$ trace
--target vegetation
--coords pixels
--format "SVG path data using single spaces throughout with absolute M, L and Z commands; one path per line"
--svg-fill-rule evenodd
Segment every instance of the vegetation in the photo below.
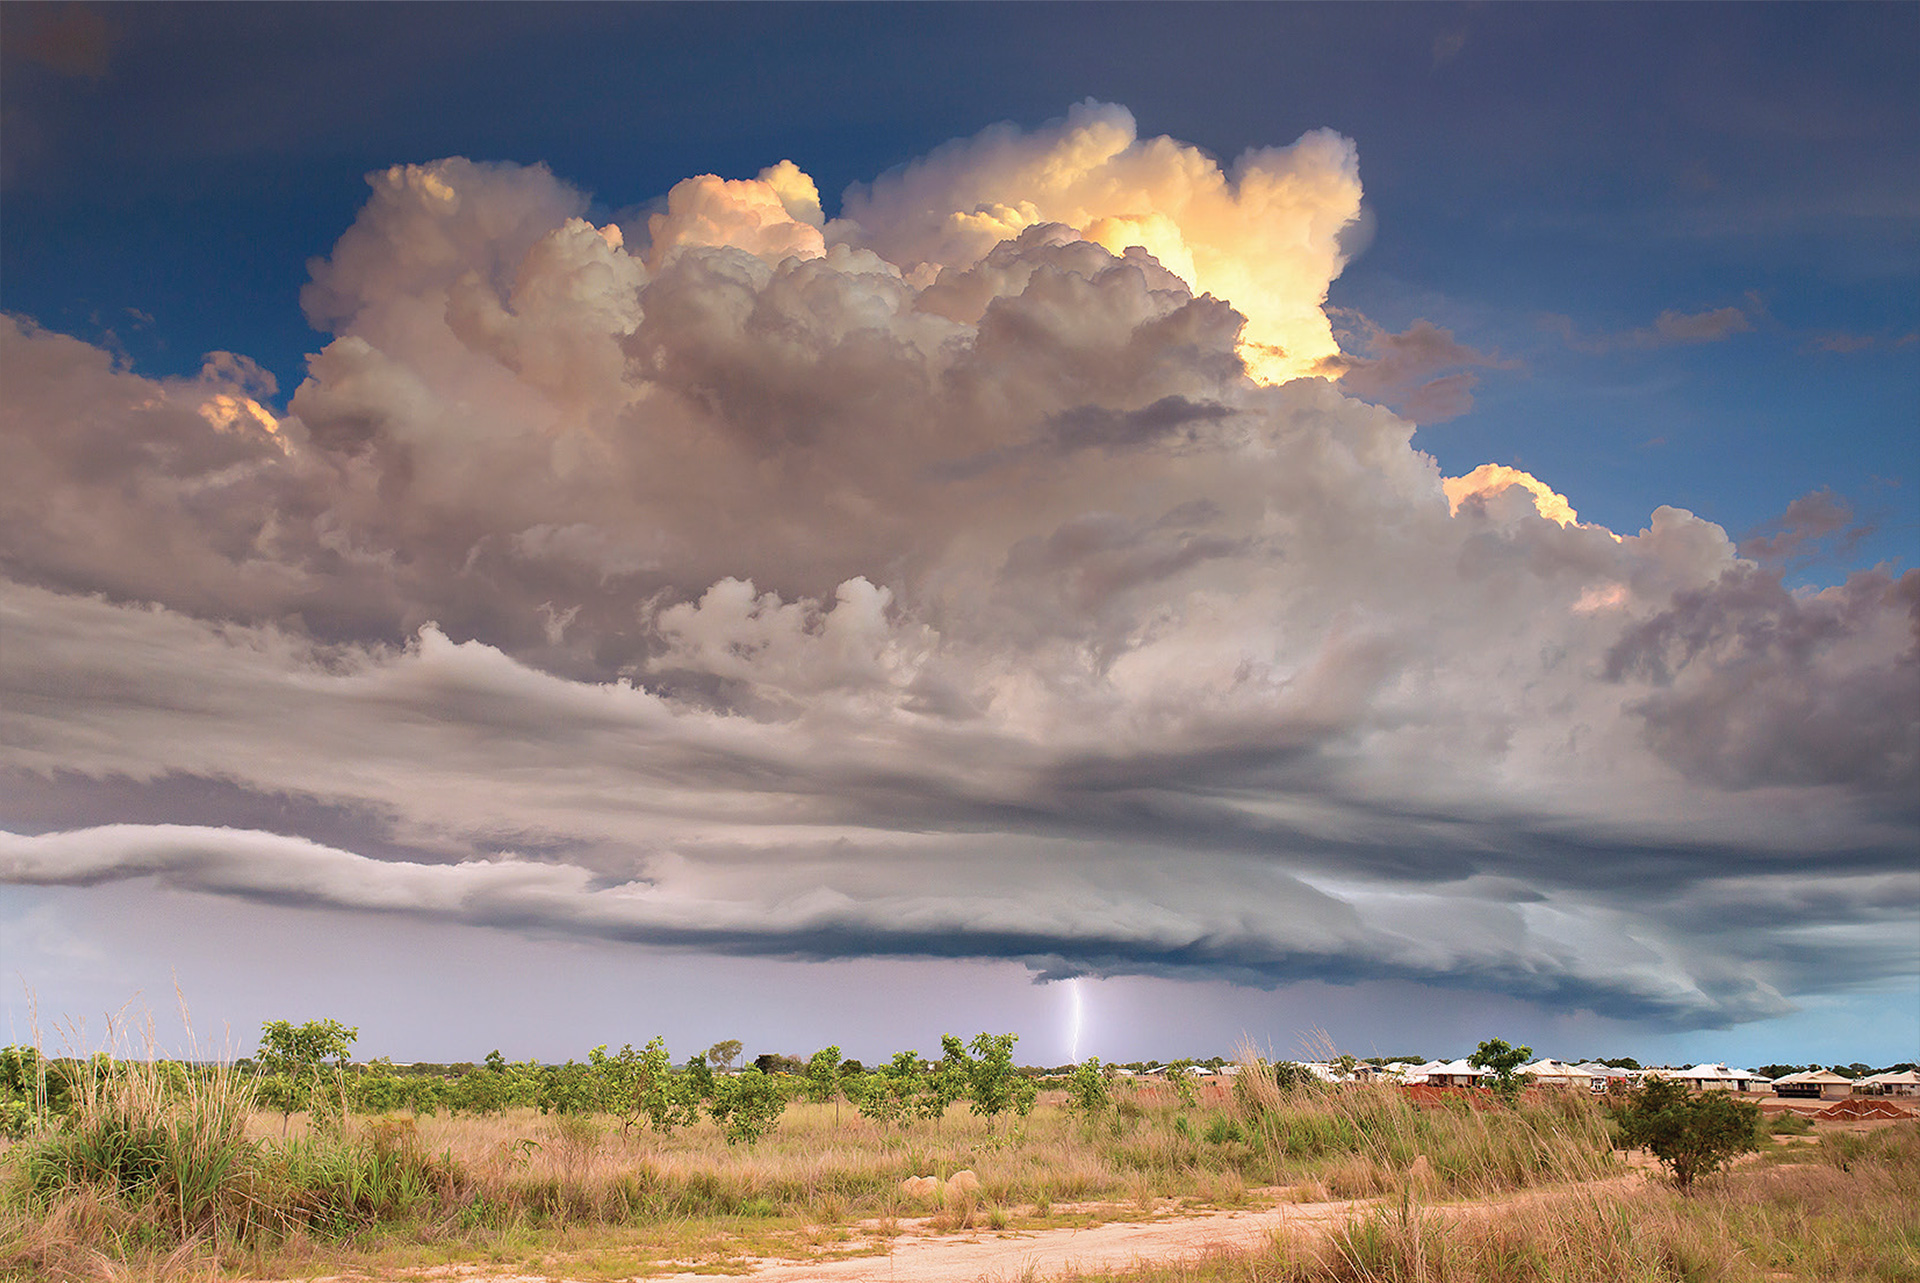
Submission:
M 281 1112 L 284 1125 L 295 1111 L 306 1110 L 338 1121 L 346 1113 L 345 1069 L 352 1044 L 357 1040 L 358 1030 L 330 1019 L 305 1022 L 297 1026 L 287 1021 L 264 1022 L 261 1041 L 253 1061 L 262 1076 L 255 1087 L 260 1102 Z
M 1529 1092 L 1505 1106 L 1454 1098 L 1426 1108 L 1390 1085 L 1328 1085 L 1290 1064 L 1245 1059 L 1230 1091 L 1177 1072 L 1148 1084 L 1091 1061 L 1051 1077 L 1015 1066 L 1013 1035 L 944 1038 L 937 1062 L 905 1050 L 871 1072 L 825 1047 L 789 1073 L 712 1072 L 740 1058 L 717 1047 L 675 1067 L 661 1039 L 557 1066 L 509 1063 L 496 1051 L 479 1064 L 343 1066 L 338 1047 L 291 1062 L 272 1058 L 319 1045 L 268 1037 L 248 1069 L 98 1056 L 49 1063 L 18 1049 L 0 1057 L 0 1084 L 15 1096 L 46 1102 L 0 1161 L 0 1274 L 36 1279 L 236 1272 L 257 1275 L 314 1272 L 299 1262 L 419 1264 L 478 1258 L 529 1260 L 569 1243 L 620 1243 L 622 1277 L 673 1259 L 726 1264 L 737 1253 L 802 1253 L 832 1242 L 852 1223 L 932 1213 L 937 1225 L 1046 1226 L 1059 1208 L 1097 1199 L 1126 1204 L 1167 1197 L 1238 1206 L 1252 1187 L 1284 1186 L 1300 1199 L 1380 1199 L 1383 1212 L 1339 1241 L 1384 1273 L 1312 1274 L 1276 1255 L 1233 1277 L 1412 1278 L 1410 1261 L 1431 1277 L 1554 1277 L 1553 1273 L 1471 1273 L 1500 1250 L 1565 1266 L 1559 1277 L 1616 1277 L 1589 1269 L 1613 1229 L 1579 1221 L 1583 1257 L 1435 1219 L 1432 1202 L 1593 1181 L 1621 1171 L 1613 1146 L 1639 1126 L 1579 1093 Z M 1781 1152 L 1834 1155 L 1826 1180 L 1910 1170 L 1915 1153 L 1824 1131 L 1817 1141 L 1766 1142 Z M 915 1203 L 903 1180 L 973 1170 L 981 1185 L 958 1206 Z M 285 1114 L 261 1089 L 274 1081 L 306 1082 L 316 1110 Z M 1720 1208 L 1724 1178 L 1693 1199 Z
M 1692 1093 L 1683 1082 L 1652 1074 L 1641 1081 L 1614 1111 L 1625 1144 L 1647 1149 L 1668 1168 L 1675 1186 L 1685 1193 L 1697 1179 L 1722 1169 L 1734 1156 L 1757 1149 L 1759 1110 L 1755 1104 L 1734 1099 L 1726 1092 Z
M 1533 1054 L 1530 1046 L 1513 1046 L 1498 1038 L 1482 1041 L 1468 1060 L 1469 1065 L 1488 1070 L 1493 1076 L 1492 1088 L 1505 1099 L 1511 1101 L 1525 1083 L 1525 1076 L 1517 1072 Z
M 1103 1066 L 1096 1056 L 1081 1062 L 1075 1069 L 1068 1083 L 1067 1108 L 1089 1123 L 1104 1117 L 1113 1104 Z
M 729 1146 L 743 1142 L 753 1146 L 775 1126 L 787 1103 L 780 1084 L 757 1068 L 753 1068 L 716 1081 L 713 1098 L 708 1103 L 709 1116 L 720 1127 Z
M 1490 1283 L 1562 1283 L 1566 1280 L 1631 1280 L 1637 1283 L 1831 1283 L 1902 1283 L 1920 1276 L 1920 1205 L 1910 1194 L 1920 1183 L 1920 1123 L 1908 1122 L 1864 1136 L 1835 1134 L 1734 1173 L 1689 1197 L 1659 1186 L 1578 1190 L 1557 1198 L 1504 1208 L 1498 1217 L 1405 1202 L 1389 1204 L 1321 1238 L 1301 1233 L 1253 1251 L 1217 1251 L 1202 1258 L 1105 1273 L 1067 1275 L 1075 1283 Z

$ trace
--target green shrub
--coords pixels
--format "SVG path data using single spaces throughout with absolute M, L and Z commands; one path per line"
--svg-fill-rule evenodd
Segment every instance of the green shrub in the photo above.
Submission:
M 1088 1123 L 1104 1115 L 1113 1104 L 1102 1064 L 1098 1057 L 1091 1057 L 1076 1066 L 1068 1085 L 1067 1108 Z
M 720 1126 L 729 1145 L 745 1142 L 752 1146 L 774 1127 L 786 1106 L 786 1099 L 777 1082 L 757 1069 L 748 1069 L 740 1073 L 718 1081 L 708 1111 L 714 1122 Z
M 1624 1143 L 1630 1147 L 1646 1148 L 1669 1169 L 1676 1188 L 1687 1191 L 1699 1177 L 1711 1175 L 1726 1165 L 1735 1155 L 1757 1149 L 1758 1107 L 1721 1092 L 1692 1093 L 1683 1082 L 1655 1075 L 1645 1078 L 1614 1111 Z
M 1805 1135 L 1813 1132 L 1813 1123 L 1804 1116 L 1792 1111 L 1787 1111 L 1776 1115 L 1765 1123 L 1765 1128 L 1770 1135 Z
M 1208 1142 L 1216 1145 L 1244 1141 L 1246 1137 L 1237 1119 L 1225 1114 L 1215 1114 L 1208 1122 L 1205 1132 L 1205 1138 Z

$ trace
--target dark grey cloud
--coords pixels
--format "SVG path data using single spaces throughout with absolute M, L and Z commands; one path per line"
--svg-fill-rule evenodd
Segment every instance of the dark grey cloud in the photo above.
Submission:
M 1480 351 L 1458 341 L 1450 331 L 1422 318 L 1400 334 L 1389 332 L 1356 312 L 1337 312 L 1338 318 L 1358 327 L 1341 335 L 1350 351 L 1330 360 L 1325 367 L 1351 394 L 1389 406 L 1419 424 L 1433 424 L 1461 416 L 1473 407 L 1472 390 L 1479 380 L 1474 368 L 1518 369 L 1521 363 Z
M 1615 681 L 1633 672 L 1655 687 L 1631 706 L 1655 751 L 1686 774 L 1732 788 L 1843 782 L 1910 799 L 1920 795 L 1920 569 L 1895 577 L 1881 569 L 1856 573 L 1842 585 L 1808 597 L 1787 592 L 1778 574 L 1745 568 L 1729 571 L 1709 587 L 1676 595 L 1670 607 L 1631 628 L 1607 654 L 1606 675 Z M 1820 674 L 1822 656 L 1857 645 L 1868 633 L 1878 633 L 1886 648 L 1879 663 L 1855 667 L 1842 677 Z
M 1097 405 L 1078 406 L 1054 416 L 1047 425 L 1044 440 L 1061 452 L 1090 448 L 1123 449 L 1178 439 L 1193 442 L 1197 440 L 1197 426 L 1227 418 L 1234 412 L 1224 405 L 1195 403 L 1178 396 L 1168 396 L 1138 410 L 1118 411 Z
M 1856 520 L 1853 505 L 1830 489 L 1822 488 L 1795 499 L 1777 519 L 1764 523 L 1741 540 L 1741 555 L 1766 563 L 1786 562 L 1813 556 L 1845 558 L 1853 554 L 1859 543 L 1875 532 L 1874 523 Z
M 1621 349 L 1643 350 L 1721 342 L 1754 330 L 1754 321 L 1766 316 L 1764 306 L 1750 293 L 1748 307 L 1725 306 L 1692 312 L 1669 309 L 1661 311 L 1651 324 L 1611 334 L 1582 335 L 1569 317 L 1551 314 L 1543 317 L 1542 324 L 1559 333 L 1569 346 L 1579 351 L 1597 354 Z

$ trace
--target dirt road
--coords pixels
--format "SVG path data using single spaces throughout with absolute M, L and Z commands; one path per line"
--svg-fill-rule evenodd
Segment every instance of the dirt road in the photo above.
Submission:
M 1249 1207 L 1224 1211 L 1187 1211 L 1165 1202 L 1142 1219 L 1118 1220 L 1078 1228 L 935 1231 L 925 1219 L 899 1222 L 896 1234 L 882 1236 L 878 1223 L 862 1223 L 848 1240 L 826 1248 L 814 1259 L 769 1258 L 689 1263 L 685 1272 L 647 1273 L 644 1279 L 686 1283 L 723 1276 L 758 1283 L 1038 1283 L 1076 1271 L 1089 1272 L 1201 1257 L 1212 1252 L 1257 1249 L 1276 1236 L 1321 1235 L 1378 1206 L 1373 1200 L 1292 1202 L 1284 1189 L 1252 1190 Z M 563 1262 L 536 1273 L 469 1264 L 397 1271 L 380 1278 L 428 1283 L 570 1283 Z M 1645 1174 L 1637 1172 L 1588 1185 L 1544 1187 L 1496 1199 L 1423 1205 L 1424 1211 L 1450 1217 L 1486 1215 L 1525 1204 L 1641 1182 Z M 348 1275 L 336 1280 L 314 1280 L 310 1283 L 361 1283 L 367 1275 Z M 1140 1215 L 1132 1206 L 1105 1206 L 1105 1214 Z
M 1176 1215 L 1154 1220 L 1109 1223 L 1080 1229 L 1051 1229 L 1025 1232 L 984 1230 L 896 1239 L 887 1255 L 812 1262 L 766 1262 L 744 1277 L 756 1283 L 958 1283 L 968 1280 L 1045 1279 L 1076 1269 L 1084 1271 L 1122 1267 L 1141 1261 L 1165 1261 L 1201 1255 L 1211 1250 L 1259 1247 L 1274 1234 L 1340 1224 L 1365 1204 L 1347 1202 L 1283 1204 L 1232 1211 Z M 655 1277 L 682 1280 L 706 1277 L 689 1273 Z

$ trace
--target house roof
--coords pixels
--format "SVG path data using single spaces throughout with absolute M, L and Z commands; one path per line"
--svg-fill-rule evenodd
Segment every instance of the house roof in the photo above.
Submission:
M 1774 1081 L 1774 1085 L 1787 1084 L 1852 1084 L 1854 1080 L 1825 1070 L 1819 1070 L 1788 1075 Z
M 1675 1076 L 1683 1078 L 1709 1080 L 1764 1080 L 1764 1076 L 1756 1074 L 1751 1071 L 1737 1071 L 1729 1069 L 1726 1065 L 1717 1063 L 1704 1063 L 1680 1072 Z
M 1890 1072 L 1871 1075 L 1860 1080 L 1859 1084 L 1886 1085 L 1920 1085 L 1920 1074 L 1913 1070 Z

